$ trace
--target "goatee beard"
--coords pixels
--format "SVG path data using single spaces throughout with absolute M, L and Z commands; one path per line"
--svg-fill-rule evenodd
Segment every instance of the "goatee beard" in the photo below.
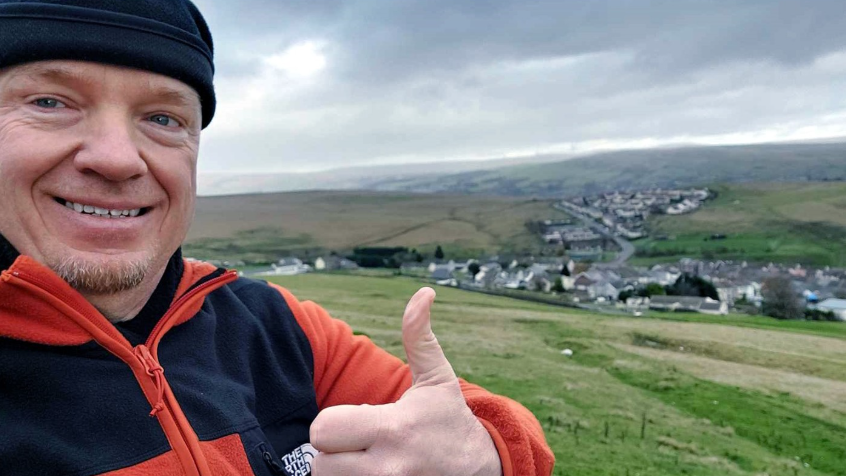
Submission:
M 96 262 L 73 257 L 69 257 L 50 267 L 72 287 L 82 293 L 101 295 L 114 294 L 132 289 L 140 285 L 147 275 L 153 258 L 144 258 L 136 260 L 126 261 L 120 260 Z

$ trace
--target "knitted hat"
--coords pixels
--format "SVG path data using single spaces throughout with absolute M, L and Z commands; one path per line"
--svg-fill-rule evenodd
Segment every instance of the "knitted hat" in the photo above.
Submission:
M 213 82 L 213 43 L 207 24 L 196 7 L 187 0 L 0 0 L 0 68 L 36 61 L 61 59 L 98 62 L 144 70 L 172 77 L 192 87 L 200 95 L 202 106 L 202 128 L 206 127 L 212 120 L 216 104 Z

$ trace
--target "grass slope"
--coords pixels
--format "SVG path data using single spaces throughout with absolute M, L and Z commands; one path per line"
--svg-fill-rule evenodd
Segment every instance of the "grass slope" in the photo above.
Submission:
M 655 216 L 650 218 L 649 227 L 653 237 L 664 235 L 671 239 L 662 241 L 650 239 L 637 242 L 639 260 L 634 262 L 644 264 L 653 261 L 672 261 L 682 257 L 700 257 L 769 262 L 801 263 L 820 265 L 846 266 L 846 182 L 801 184 L 731 185 L 715 187 L 720 196 L 695 214 L 680 216 Z M 726 240 L 708 240 L 715 233 L 728 235 Z
M 661 315 L 640 319 L 605 316 L 439 287 L 433 312 L 435 332 L 459 375 L 521 402 L 537 415 L 557 456 L 556 475 L 747 475 L 751 476 L 846 475 L 846 332 L 846 328 L 806 322 L 804 327 L 758 318 L 741 318 L 742 327 L 731 325 L 731 318 L 697 316 Z M 421 284 L 410 279 L 330 275 L 323 274 L 273 279 L 304 299 L 314 300 L 392 353 L 402 356 L 400 333 L 401 315 L 406 301 Z M 570 359 L 559 352 L 566 347 L 576 351 Z
M 582 195 L 618 190 L 699 185 L 728 182 L 785 182 L 835 180 L 846 180 L 846 143 L 824 144 L 785 144 L 697 147 L 624 151 L 605 153 L 552 163 L 504 167 L 499 169 L 398 180 L 384 180 L 369 184 L 368 188 L 430 192 L 471 193 L 517 196 L 558 197 Z
M 495 197 L 477 197 L 368 192 L 303 192 L 215 197 L 203 197 L 198 200 L 196 217 L 186 242 L 185 253 L 202 259 L 244 259 L 248 261 L 268 262 L 293 253 L 323 249 L 342 250 L 360 246 L 404 246 L 430 252 L 440 243 L 449 257 L 474 256 L 481 252 L 536 250 L 542 243 L 523 226 L 526 220 L 566 217 L 564 213 L 552 209 L 549 201 Z

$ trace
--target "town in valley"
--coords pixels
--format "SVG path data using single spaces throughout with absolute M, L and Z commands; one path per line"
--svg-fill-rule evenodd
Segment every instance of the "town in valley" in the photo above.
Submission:
M 692 187 L 681 189 L 653 189 L 637 191 L 615 191 L 598 195 L 573 197 L 555 202 L 552 206 L 570 217 L 530 221 L 525 224 L 545 246 L 537 255 L 489 254 L 459 260 L 445 255 L 439 247 L 431 257 L 403 247 L 359 247 L 351 253 L 336 252 L 308 257 L 286 256 L 266 268 L 253 268 L 248 272 L 261 276 L 283 276 L 314 272 L 355 272 L 362 268 L 390 268 L 397 274 L 417 277 L 440 285 L 604 312 L 641 316 L 651 311 L 692 312 L 720 315 L 732 313 L 771 314 L 766 303 L 767 289 L 779 286 L 793 290 L 795 298 L 789 318 L 802 318 L 846 321 L 846 269 L 797 263 L 755 262 L 740 260 L 685 257 L 675 261 L 641 265 L 631 263 L 638 240 L 667 240 L 673 237 L 654 236 L 649 225 L 650 217 L 663 216 L 667 218 L 698 213 L 716 194 L 707 188 Z M 727 237 L 715 233 L 710 239 L 719 240 Z M 221 263 L 238 266 L 244 263 Z

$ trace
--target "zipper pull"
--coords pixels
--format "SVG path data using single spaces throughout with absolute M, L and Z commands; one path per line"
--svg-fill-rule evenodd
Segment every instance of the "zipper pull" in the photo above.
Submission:
M 153 380 L 158 393 L 158 397 L 156 402 L 153 406 L 150 416 L 155 417 L 159 411 L 164 410 L 164 378 L 163 374 L 164 370 L 152 355 L 146 345 L 141 344 L 135 347 L 134 352 L 135 356 L 139 359 L 144 366 L 146 372 Z
M 261 443 L 258 448 L 261 453 L 262 453 L 262 457 L 265 462 L 271 469 L 274 473 L 279 474 L 288 474 L 285 470 L 280 464 L 276 462 L 273 456 L 267 449 L 265 443 Z

